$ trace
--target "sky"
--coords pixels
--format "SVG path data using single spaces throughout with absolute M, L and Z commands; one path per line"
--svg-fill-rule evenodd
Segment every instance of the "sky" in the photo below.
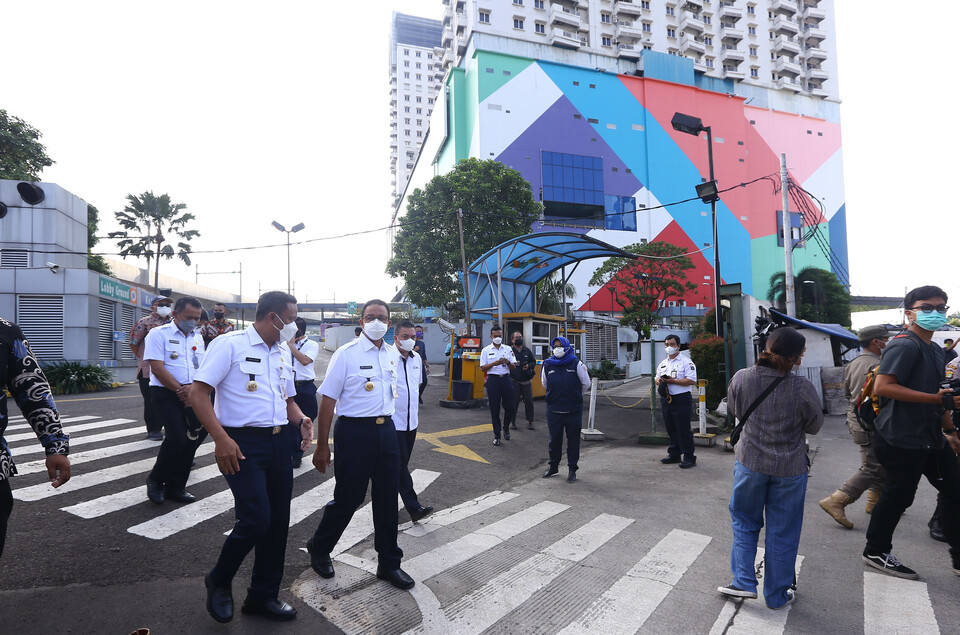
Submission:
M 216 0 L 154 3 L 37 1 L 4 3 L 4 32 L 4 67 L 9 70 L 0 89 L 0 106 L 40 130 L 49 155 L 57 162 L 41 175 L 94 205 L 101 211 L 101 235 L 118 228 L 113 217 L 130 193 L 167 193 L 196 216 L 193 267 L 164 259 L 160 272 L 238 293 L 239 275 L 203 272 L 235 271 L 243 261 L 243 295 L 253 300 L 260 291 L 287 288 L 286 236 L 270 226 L 274 219 L 288 228 L 302 221 L 306 229 L 292 236 L 291 256 L 293 289 L 300 301 L 355 301 L 392 296 L 402 283 L 383 273 L 389 253 L 389 222 L 392 211 L 389 163 L 389 41 L 392 10 L 439 19 L 443 7 L 439 0 L 225 2 Z M 851 292 L 856 295 L 901 296 L 906 289 L 930 283 L 944 288 L 960 308 L 960 287 L 949 276 L 955 199 L 948 193 L 955 176 L 959 128 L 935 110 L 952 102 L 954 84 L 944 81 L 954 51 L 949 37 L 932 37 L 929 12 L 909 10 L 906 2 L 837 0 L 835 9 Z M 900 319 L 895 312 L 854 314 L 854 326 Z M 115 252 L 114 243 L 105 239 L 96 249 Z

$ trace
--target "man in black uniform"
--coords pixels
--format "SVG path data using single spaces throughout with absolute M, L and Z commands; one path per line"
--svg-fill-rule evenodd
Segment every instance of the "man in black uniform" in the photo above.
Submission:
M 536 365 L 536 359 L 531 350 L 523 345 L 522 333 L 515 331 L 512 336 L 513 351 L 518 364 L 510 372 L 510 376 L 513 382 L 513 394 L 514 406 L 509 418 L 509 424 L 512 429 L 517 429 L 516 420 L 521 398 L 525 407 L 525 415 L 529 430 L 535 430 L 533 422 L 534 414 L 532 387 L 532 379 L 535 373 Z

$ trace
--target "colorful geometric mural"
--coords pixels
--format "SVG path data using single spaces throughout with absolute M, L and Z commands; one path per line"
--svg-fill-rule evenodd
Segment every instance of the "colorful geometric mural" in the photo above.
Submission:
M 454 68 L 448 78 L 447 136 L 433 169 L 442 173 L 466 156 L 497 160 L 518 170 L 530 182 L 533 194 L 547 204 L 547 220 L 534 231 L 579 231 L 616 246 L 662 239 L 688 249 L 696 266 L 687 276 L 698 287 L 684 298 L 688 306 L 714 304 L 711 206 L 696 200 L 657 209 L 650 208 L 694 198 L 694 189 L 709 173 L 706 135 L 696 137 L 673 130 L 670 121 L 676 111 L 701 118 L 713 131 L 715 175 L 723 194 L 717 205 L 722 282 L 740 282 L 745 293 L 766 300 L 770 275 L 784 269 L 784 253 L 777 236 L 781 197 L 778 187 L 780 154 L 785 152 L 791 179 L 823 202 L 823 212 L 812 202 L 804 219 L 804 234 L 818 224 L 820 240 L 810 240 L 794 251 L 794 269 L 815 266 L 835 272 L 843 284 L 848 275 L 840 129 L 839 122 L 752 106 L 743 97 L 697 87 L 694 81 L 679 83 L 648 77 L 629 76 L 478 50 L 463 68 Z M 570 179 L 566 200 L 583 187 L 588 192 L 595 177 L 578 166 L 597 165 L 600 159 L 605 206 L 598 206 L 594 219 L 570 220 L 555 180 Z M 577 291 L 576 308 L 601 311 L 619 310 L 607 292 L 586 285 L 598 263 L 585 262 L 570 279 Z M 620 225 L 603 221 L 612 208 L 636 200 L 636 221 Z M 553 152 L 576 156 L 576 165 L 566 164 Z M 544 188 L 543 169 L 552 170 Z M 658 57 L 658 65 L 672 63 Z M 800 211 L 791 200 L 791 211 Z

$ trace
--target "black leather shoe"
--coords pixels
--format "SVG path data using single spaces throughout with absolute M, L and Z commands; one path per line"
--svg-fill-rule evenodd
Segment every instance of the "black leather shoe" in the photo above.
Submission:
M 510 440 L 511 436 L 509 430 L 504 428 L 503 435 L 504 440 Z
M 567 480 L 568 483 L 573 483 L 577 481 L 578 480 L 575 469 L 574 471 L 569 472 Z
M 296 618 L 297 612 L 295 608 L 284 602 L 277 600 L 271 600 L 264 602 L 254 602 L 248 597 L 242 605 L 241 610 L 244 614 L 261 616 L 276 621 L 288 621 Z
M 542 478 L 548 478 L 558 474 L 559 471 L 557 467 L 549 467 L 547 471 L 542 474 Z
M 528 425 L 528 430 L 535 430 L 535 427 L 533 423 L 531 421 Z
M 397 588 L 403 590 L 407 590 L 411 588 L 415 585 L 415 581 L 406 573 L 401 569 L 388 570 L 378 567 L 376 576 L 379 579 L 387 581 Z
M 167 489 L 165 492 L 165 498 L 171 500 L 188 504 L 196 501 L 196 497 L 183 488 L 177 489 Z
M 930 536 L 935 540 L 943 542 L 947 542 L 947 537 L 939 518 L 932 518 L 928 524 Z
M 292 457 L 292 466 L 295 470 L 296 469 L 300 468 L 302 464 L 302 457 Z
M 431 506 L 422 506 L 417 510 L 409 513 L 410 517 L 413 522 L 416 522 L 424 518 L 433 512 L 434 508 Z
M 696 457 L 684 457 L 680 463 L 679 467 L 685 469 L 691 468 L 696 466 Z
M 222 587 L 214 585 L 208 572 L 204 579 L 207 590 L 206 607 L 212 618 L 221 623 L 226 623 L 232 621 L 234 609 L 232 594 L 232 590 L 230 586 Z
M 306 546 L 311 559 L 311 567 L 319 576 L 328 579 L 334 577 L 335 573 L 329 553 L 319 553 L 314 550 L 312 538 L 307 541 Z
M 160 483 L 148 477 L 146 481 L 148 499 L 152 502 L 159 505 L 163 503 L 165 498 L 163 485 Z
M 668 456 L 659 460 L 663 464 L 675 464 L 681 462 L 681 458 L 678 456 Z

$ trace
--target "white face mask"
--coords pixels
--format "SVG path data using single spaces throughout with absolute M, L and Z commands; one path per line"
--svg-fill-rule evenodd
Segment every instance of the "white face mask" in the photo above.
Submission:
M 404 351 L 409 352 L 413 351 L 416 343 L 415 339 L 408 339 L 404 340 L 396 340 L 397 346 Z
M 363 329 L 364 333 L 370 340 L 375 341 L 380 340 L 386 333 L 388 329 L 388 324 L 379 320 L 375 320 L 372 322 L 364 322 Z
M 169 317 L 172 313 L 172 307 L 168 306 L 158 306 L 156 311 L 159 316 L 164 318 Z
M 670 356 L 674 355 L 678 352 L 678 348 L 676 347 L 666 347 L 666 353 Z
M 492 342 L 497 345 L 500 345 L 502 342 L 502 337 L 494 337 L 493 339 L 492 337 Z
M 554 357 L 558 358 L 562 358 L 565 354 L 565 349 L 562 347 L 556 347 L 554 348 L 553 349 L 553 353 Z
M 288 324 L 284 324 L 283 328 L 277 328 L 274 324 L 273 327 L 279 331 L 281 341 L 289 341 L 296 335 L 298 330 L 297 327 L 296 322 L 292 322 Z M 278 319 L 282 320 L 278 315 Z

